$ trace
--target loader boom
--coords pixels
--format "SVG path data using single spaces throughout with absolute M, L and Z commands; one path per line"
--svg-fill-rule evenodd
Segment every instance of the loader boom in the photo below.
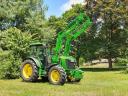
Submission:
M 55 63 L 59 61 L 59 56 L 61 55 L 65 56 L 69 56 L 70 51 L 71 43 L 73 40 L 78 39 L 76 38 L 82 34 L 82 33 L 86 32 L 89 27 L 90 27 L 92 22 L 91 21 L 89 17 L 84 14 L 86 13 L 80 13 L 80 15 L 75 18 L 77 19 L 75 19 L 70 23 L 69 24 L 65 29 L 64 31 L 59 33 L 58 36 L 56 44 L 56 47 L 54 49 L 54 55 L 52 59 Z

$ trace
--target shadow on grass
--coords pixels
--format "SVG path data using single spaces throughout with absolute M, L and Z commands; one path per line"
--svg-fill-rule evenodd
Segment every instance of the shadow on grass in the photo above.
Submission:
M 113 69 L 105 68 L 79 68 L 83 71 L 87 71 L 94 72 L 100 72 L 113 71 L 120 71 L 126 69 L 124 68 L 111 68 Z
M 40 78 L 33 82 L 25 81 L 20 78 L 21 80 L 21 82 L 28 83 L 48 83 L 48 79 L 46 78 L 40 79 L 42 78 Z
M 41 84 L 39 83 L 46 84 L 53 85 L 55 84 L 51 84 L 48 79 L 38 79 L 37 81 L 33 82 L 26 82 L 21 79 L 21 82 L 25 83 L 28 84 L 26 83 L 31 84 L 35 83 L 39 84 L 37 83 Z M 70 82 L 66 81 L 65 84 L 73 84 L 77 85 L 75 84 L 80 85 L 80 82 L 76 82 L 74 81 Z M 57 86 L 64 86 L 62 85 L 54 85 Z

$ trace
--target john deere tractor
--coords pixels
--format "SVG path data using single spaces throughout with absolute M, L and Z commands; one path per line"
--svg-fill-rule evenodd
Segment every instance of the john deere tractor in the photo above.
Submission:
M 24 81 L 29 82 L 33 82 L 37 81 L 39 77 L 45 78 L 49 78 L 48 79 L 51 84 L 59 85 L 62 85 L 67 81 L 73 82 L 71 81 L 79 82 L 82 78 L 83 77 L 82 70 L 80 70 L 76 63 L 76 59 L 72 56 L 70 56 L 71 48 L 72 48 L 71 43 L 72 41 L 76 40 L 78 36 L 79 36 L 84 32 L 86 32 L 89 27 L 90 27 L 92 22 L 91 21 L 89 17 L 84 14 L 86 13 L 80 13 L 75 19 L 71 21 L 71 23 L 67 26 L 63 32 L 59 32 L 56 42 L 55 48 L 54 48 L 51 50 L 45 45 L 41 43 L 35 43 L 31 44 L 30 49 L 30 54 L 24 61 L 20 69 L 21 73 L 21 77 Z

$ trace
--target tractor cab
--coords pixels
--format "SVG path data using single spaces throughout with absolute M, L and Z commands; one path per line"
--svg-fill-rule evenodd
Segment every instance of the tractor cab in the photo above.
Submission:
M 30 46 L 30 56 L 36 57 L 42 59 L 44 59 L 41 57 L 45 55 L 45 49 L 46 47 L 41 43 L 32 43 Z
M 48 50 L 46 45 L 42 43 L 32 43 L 30 46 L 30 50 L 29 57 L 31 57 L 35 58 L 39 60 L 43 67 L 44 68 L 48 66 L 49 64 L 50 62 L 51 64 L 51 60 L 50 55 L 51 55 L 49 51 L 50 50 Z

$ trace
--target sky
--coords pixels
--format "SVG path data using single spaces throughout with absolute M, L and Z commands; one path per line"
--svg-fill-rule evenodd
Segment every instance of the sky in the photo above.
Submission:
M 44 0 L 44 3 L 48 6 L 48 10 L 46 16 L 47 18 L 51 16 L 52 15 L 54 15 L 58 17 L 62 15 L 62 13 L 63 13 L 68 10 L 71 9 L 71 5 L 74 4 L 83 3 L 84 0 Z

